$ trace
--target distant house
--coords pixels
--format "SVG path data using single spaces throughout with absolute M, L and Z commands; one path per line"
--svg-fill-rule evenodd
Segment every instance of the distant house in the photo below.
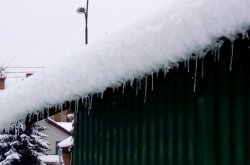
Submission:
M 50 118 L 46 119 L 38 122 L 40 123 L 48 129 L 44 132 L 47 136 L 46 140 L 49 142 L 51 150 L 47 151 L 47 155 L 48 154 L 54 155 L 52 154 L 58 155 L 58 152 L 59 148 L 57 145 L 58 143 L 67 138 L 70 136 L 71 136 L 72 128 L 72 123 L 70 122 L 56 122 Z

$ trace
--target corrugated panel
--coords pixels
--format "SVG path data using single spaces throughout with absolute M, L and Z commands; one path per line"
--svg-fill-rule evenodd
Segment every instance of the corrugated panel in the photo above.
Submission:
M 79 111 L 75 131 L 74 164 L 77 165 L 235 165 L 245 165 L 250 164 L 250 119 L 250 67 L 248 63 L 250 60 L 248 45 L 248 41 L 237 41 L 235 44 L 235 51 L 233 61 L 233 70 L 229 72 L 230 58 L 230 45 L 228 42 L 221 50 L 221 60 L 216 62 L 213 56 L 206 56 L 203 65 L 201 60 L 198 61 L 198 70 L 196 78 L 196 92 L 193 92 L 195 74 L 195 61 L 190 61 L 189 73 L 182 63 L 178 69 L 173 69 L 164 79 L 164 73 L 154 74 L 154 81 L 151 76 L 147 78 L 147 92 L 146 101 L 144 104 L 145 90 L 145 81 L 140 85 L 141 89 L 136 96 L 137 81 L 134 82 L 133 87 L 127 85 L 123 94 L 122 87 L 114 92 L 110 89 L 105 92 L 102 100 L 100 97 L 94 97 L 91 112 L 85 109 Z M 152 90 L 152 81 L 154 90 Z

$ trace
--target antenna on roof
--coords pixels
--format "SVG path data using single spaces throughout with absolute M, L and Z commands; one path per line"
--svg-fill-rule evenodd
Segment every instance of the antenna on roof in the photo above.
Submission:
M 82 14 L 86 15 L 85 16 L 85 43 L 87 46 L 88 42 L 88 6 L 89 0 L 87 0 L 86 5 L 86 11 L 84 7 L 80 7 L 77 9 L 77 13 Z
M 5 68 L 4 67 L 0 67 L 0 79 L 5 79 L 6 77 Z
M 37 71 L 43 69 L 46 67 L 36 66 L 3 66 L 1 67 L 0 65 L 0 79 L 13 78 L 22 78 L 27 77 L 34 74 L 34 73 L 39 72 Z M 20 76 L 20 74 L 24 74 L 27 76 Z M 14 71 L 17 69 L 18 69 L 18 71 Z M 13 76 L 8 76 L 10 74 Z M 29 70 L 32 69 L 31 71 Z

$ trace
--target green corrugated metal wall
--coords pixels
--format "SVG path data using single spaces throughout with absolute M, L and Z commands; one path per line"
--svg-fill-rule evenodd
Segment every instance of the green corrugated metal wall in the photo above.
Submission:
M 236 40 L 234 44 L 233 70 L 229 72 L 230 58 L 230 43 L 227 41 L 221 50 L 221 54 L 220 61 L 214 61 L 214 57 L 211 55 L 206 56 L 204 60 L 204 76 L 202 80 L 202 61 L 198 60 L 198 66 L 196 92 L 193 92 L 194 80 L 195 61 L 190 61 L 190 71 L 189 73 L 182 63 L 179 68 L 173 70 L 168 73 L 165 79 L 161 71 L 158 76 L 154 74 L 154 88 L 152 92 L 152 77 L 148 77 L 147 82 L 147 95 L 145 104 L 144 102 L 144 93 L 145 81 L 142 81 L 141 89 L 136 96 L 135 81 L 133 87 L 127 85 L 123 94 L 121 87 L 114 92 L 110 88 L 105 92 L 102 100 L 98 97 L 94 97 L 91 111 L 83 110 L 79 110 L 75 131 L 74 164 L 77 165 L 246 165 L 250 164 L 250 65 L 248 64 L 250 60 L 249 41 Z

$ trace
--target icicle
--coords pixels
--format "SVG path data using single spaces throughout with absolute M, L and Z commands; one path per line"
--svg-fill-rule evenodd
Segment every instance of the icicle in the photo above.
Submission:
M 87 108 L 87 98 L 89 97 L 85 98 L 84 99 L 84 107 Z
M 114 86 L 112 89 L 113 93 L 114 93 L 116 88 Z
M 31 115 L 29 113 L 28 118 L 28 122 L 31 123 Z
M 193 92 L 196 92 L 196 88 L 197 74 L 197 67 L 198 69 L 197 65 L 197 61 L 198 61 L 196 57 L 195 62 L 195 68 L 194 79 L 193 88 Z
M 217 58 L 217 48 L 218 47 L 212 49 L 212 50 L 214 57 L 214 62 L 216 62 Z
M 62 112 L 62 104 L 59 104 L 58 109 L 59 107 L 58 111 Z
M 244 35 L 247 40 L 249 40 L 249 36 L 247 31 L 245 34 L 246 35 Z
M 141 83 L 142 85 L 141 81 L 143 80 L 139 80 L 139 89 L 141 89 Z
M 187 61 L 187 71 L 189 74 L 190 69 L 189 64 L 189 58 Z
M 93 95 L 90 95 L 89 106 L 90 111 L 92 108 Z
M 159 74 L 159 69 L 156 73 L 156 78 L 158 78 Z
M 234 41 L 232 41 L 231 44 L 231 51 L 230 64 L 229 69 L 231 72 L 232 68 L 233 61 L 234 51 Z
M 104 93 L 104 91 L 102 91 L 101 94 L 101 99 L 103 99 Z
M 177 63 L 173 66 L 176 67 L 177 71 L 179 70 L 179 64 Z
M 125 91 L 125 87 L 126 83 L 123 83 L 122 86 L 122 93 L 123 95 Z
M 132 87 L 134 83 L 134 79 L 130 80 L 130 87 Z
M 144 95 L 144 104 L 146 102 L 147 90 L 147 76 L 145 76 L 145 82 Z
M 151 91 L 155 90 L 154 89 L 154 76 L 152 72 L 151 77 L 152 82 L 151 87 Z
M 241 32 L 242 38 L 243 41 L 245 38 L 245 32 Z
M 58 106 L 59 106 L 58 104 L 55 108 L 55 112 L 58 112 L 58 108 L 59 110 Z
M 88 98 L 88 115 L 89 115 L 92 108 L 92 103 L 93 95 L 90 95 Z
M 221 60 L 220 59 L 220 46 L 218 46 L 217 49 L 217 61 Z
M 202 63 L 202 71 L 201 76 L 203 80 L 204 77 L 204 56 L 201 61 Z
M 166 78 L 167 71 L 167 67 L 165 67 L 164 70 L 164 78 Z
M 139 86 L 138 88 L 139 84 L 139 80 L 136 80 L 136 95 L 138 95 L 138 91 L 139 89 L 138 90 Z
M 211 55 L 214 56 L 214 51 L 215 50 L 211 49 Z

